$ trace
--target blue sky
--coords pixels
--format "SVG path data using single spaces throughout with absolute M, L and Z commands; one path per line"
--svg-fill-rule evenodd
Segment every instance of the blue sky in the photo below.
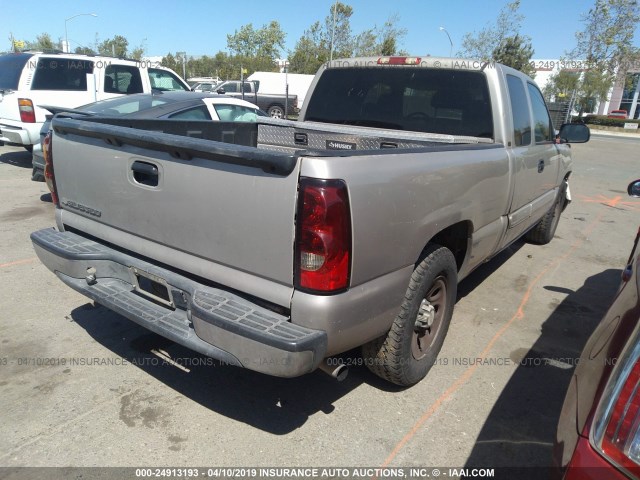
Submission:
M 147 55 L 163 55 L 169 52 L 184 51 L 191 55 L 211 55 L 226 48 L 226 36 L 249 22 L 257 28 L 277 19 L 286 33 L 286 47 L 291 50 L 304 31 L 315 21 L 324 19 L 333 4 L 333 0 L 244 0 L 240 2 L 192 0 L 186 2 L 158 0 L 152 2 L 145 0 L 76 1 L 68 0 L 18 2 L 14 0 L 0 0 L 0 52 L 10 49 L 9 34 L 20 40 L 34 40 L 39 33 L 49 32 L 54 40 L 64 37 L 65 19 L 80 13 L 96 13 L 99 17 L 79 16 L 67 22 L 69 42 L 72 49 L 79 45 L 93 45 L 97 36 L 101 41 L 119 34 L 128 38 L 130 49 L 143 43 Z M 454 53 L 459 49 L 462 37 L 467 32 L 478 30 L 494 19 L 506 0 L 396 0 L 344 0 L 355 9 L 350 22 L 354 33 L 382 24 L 391 14 L 398 13 L 401 27 L 408 29 L 401 47 L 415 55 L 448 56 L 450 47 L 446 34 L 438 29 L 443 25 L 450 33 L 454 46 Z M 536 58 L 557 58 L 574 46 L 574 33 L 582 28 L 581 15 L 587 12 L 593 2 L 589 0 L 522 0 L 521 13 L 525 15 L 521 31 L 532 38 Z M 637 35 L 635 45 L 640 45 Z

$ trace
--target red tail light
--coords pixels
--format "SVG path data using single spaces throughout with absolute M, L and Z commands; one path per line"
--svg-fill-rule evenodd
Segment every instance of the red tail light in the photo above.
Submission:
M 18 101 L 19 108 L 21 121 L 24 123 L 35 123 L 36 121 L 35 112 L 33 104 L 30 99 L 26 99 L 20 98 Z
M 379 57 L 377 63 L 380 65 L 418 65 L 421 61 L 421 57 Z
M 59 206 L 59 198 L 58 198 L 53 165 L 52 150 L 52 133 L 50 130 L 49 132 L 42 141 L 42 150 L 45 161 L 45 165 L 44 174 L 46 183 L 51 193 L 53 203 L 57 206 Z
M 630 356 L 625 355 L 621 358 L 603 395 L 603 399 L 594 419 L 595 423 L 593 437 L 593 442 L 597 449 L 608 459 L 616 465 L 636 476 L 640 475 L 640 359 L 638 355 L 640 351 L 640 344 L 636 344 L 634 350 Z
M 301 178 L 298 209 L 296 253 L 296 287 L 303 290 L 318 293 L 336 293 L 346 289 L 349 283 L 351 255 L 351 225 L 349 201 L 346 184 L 341 180 L 326 180 Z

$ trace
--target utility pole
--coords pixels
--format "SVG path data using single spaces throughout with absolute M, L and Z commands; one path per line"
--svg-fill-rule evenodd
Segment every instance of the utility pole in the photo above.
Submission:
M 335 34 L 336 18 L 336 13 L 338 0 L 336 0 L 335 4 L 334 2 L 333 17 L 332 32 L 331 37 L 330 58 L 330 62 L 332 61 L 334 48 L 334 38 Z

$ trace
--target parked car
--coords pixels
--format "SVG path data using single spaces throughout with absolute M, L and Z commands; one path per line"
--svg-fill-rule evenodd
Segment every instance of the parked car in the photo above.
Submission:
M 190 90 L 189 86 L 170 69 L 133 60 L 107 57 L 59 53 L 24 52 L 0 54 L 0 142 L 24 146 L 29 152 L 40 140 L 40 131 L 47 112 L 40 105 L 46 104 L 69 108 L 73 108 L 92 102 L 127 94 L 150 93 L 154 90 Z
M 630 255 L 622 275 L 620 286 L 608 311 L 586 344 L 572 378 L 560 416 L 554 450 L 555 477 L 567 480 L 580 479 L 607 480 L 640 479 L 640 276 L 638 272 L 640 265 L 640 229 L 636 235 Z M 628 193 L 633 197 L 640 198 L 640 179 L 628 185 Z
M 607 118 L 613 118 L 626 119 L 628 118 L 628 114 L 627 110 L 613 110 L 608 114 Z
M 118 97 L 91 103 L 74 109 L 70 109 L 50 106 L 42 107 L 51 112 L 43 124 L 40 133 L 40 138 L 44 139 L 50 128 L 50 121 L 53 114 L 61 112 L 81 112 L 91 115 L 130 118 L 153 118 L 175 120 L 206 120 L 217 121 L 250 122 L 255 121 L 258 116 L 268 116 L 254 104 L 238 99 L 216 94 L 200 93 L 179 91 L 157 91 L 151 94 L 138 94 Z M 44 181 L 44 173 L 45 163 L 40 142 L 34 146 L 32 158 L 32 181 Z

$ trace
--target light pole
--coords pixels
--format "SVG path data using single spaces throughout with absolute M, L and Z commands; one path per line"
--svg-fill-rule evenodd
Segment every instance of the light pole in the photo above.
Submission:
M 336 13 L 338 0 L 336 0 L 334 4 L 333 13 L 332 31 L 331 35 L 330 56 L 330 62 L 332 62 L 334 47 L 335 26 L 336 22 Z
M 67 31 L 67 22 L 70 20 L 79 16 L 90 16 L 97 17 L 98 15 L 94 13 L 80 13 L 82 14 L 77 14 L 65 19 L 65 53 L 69 53 L 69 47 Z
M 182 52 L 176 52 L 176 55 L 180 55 L 182 58 L 183 74 L 183 78 L 186 82 L 187 77 L 186 74 L 186 67 L 187 55 L 186 51 Z
M 450 57 L 452 57 L 453 43 L 449 34 L 445 27 L 441 26 L 439 28 L 440 31 L 444 31 L 446 34 L 449 40 L 450 44 Z

